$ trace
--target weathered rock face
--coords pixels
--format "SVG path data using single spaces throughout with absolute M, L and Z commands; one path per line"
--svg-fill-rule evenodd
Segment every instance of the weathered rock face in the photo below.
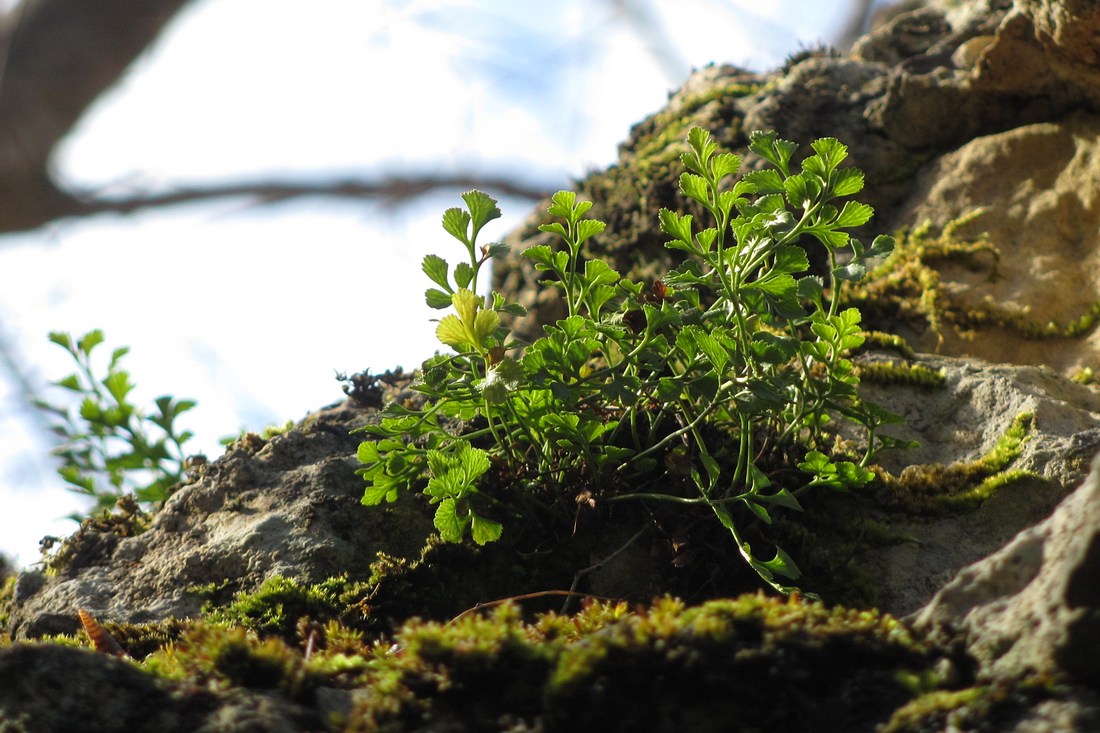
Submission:
M 1100 115 L 1076 113 L 1060 121 L 1033 124 L 977 138 L 930 164 L 921 174 L 902 219 L 913 224 L 927 222 L 940 229 L 959 218 L 984 211 L 955 232 L 959 240 L 976 239 L 983 234 L 999 250 L 999 258 L 981 263 L 945 260 L 937 265 L 938 277 L 947 299 L 942 306 L 955 312 L 965 323 L 942 330 L 944 352 L 970 355 L 996 362 L 1045 364 L 1067 374 L 1098 363 L 1100 355 L 1100 331 L 1094 328 L 1073 339 L 1061 335 L 1074 321 L 1091 315 L 1100 299 L 1100 281 L 1095 277 L 1100 259 Z M 924 349 L 936 349 L 938 335 L 928 332 L 914 338 Z
M 1086 481 L 1043 522 L 1023 532 L 998 552 L 964 569 L 915 616 L 916 627 L 942 633 L 964 632 L 969 649 L 990 675 L 1013 676 L 1036 672 L 1050 674 L 1065 671 L 1082 683 L 1100 690 L 1100 562 L 1100 455 Z
M 1029 474 L 1007 484 L 974 509 L 940 513 L 892 512 L 882 522 L 906 541 L 867 551 L 860 560 L 880 583 L 879 605 L 897 616 L 917 610 L 963 566 L 999 549 L 1018 532 L 1047 516 L 1054 506 L 1083 479 L 1091 458 L 1100 448 L 1100 397 L 1086 387 L 1069 382 L 1047 369 L 998 365 L 938 357 L 923 357 L 922 363 L 945 372 L 946 384 L 941 388 L 863 385 L 863 395 L 905 417 L 905 426 L 893 431 L 899 437 L 918 440 L 920 447 L 890 452 L 881 456 L 881 463 L 892 472 L 904 475 L 920 466 L 957 464 L 978 460 L 996 447 L 1020 414 L 1032 413 L 1034 426 L 1009 469 Z
M 367 422 L 369 412 L 351 401 L 315 414 L 295 429 L 266 441 L 253 434 L 209 466 L 204 476 L 172 496 L 146 533 L 126 538 L 89 528 L 75 541 L 75 554 L 57 575 L 24 572 L 17 582 L 10 628 L 15 639 L 53 633 L 73 633 L 79 625 L 75 613 L 80 607 L 111 621 L 140 623 L 169 617 L 184 618 L 198 615 L 203 599 L 198 587 L 228 583 L 232 589 L 252 589 L 274 574 L 312 583 L 345 573 L 354 578 L 367 578 L 379 551 L 398 557 L 416 557 L 432 528 L 430 519 L 419 509 L 403 503 L 372 509 L 360 505 L 363 489 L 355 454 L 360 439 L 348 431 Z

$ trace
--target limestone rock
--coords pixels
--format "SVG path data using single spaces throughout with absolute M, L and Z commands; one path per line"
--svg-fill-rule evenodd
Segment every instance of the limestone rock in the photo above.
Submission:
M 203 599 L 196 587 L 229 581 L 230 587 L 249 591 L 276 574 L 311 583 L 345 573 L 354 578 L 366 578 L 379 550 L 398 557 L 416 556 L 432 528 L 430 519 L 420 509 L 401 503 L 386 507 L 363 507 L 360 502 L 364 487 L 354 453 L 361 439 L 348 431 L 367 422 L 370 412 L 350 401 L 315 414 L 288 432 L 265 441 L 253 434 L 208 467 L 203 477 L 172 495 L 147 532 L 126 538 L 87 528 L 75 539 L 76 555 L 55 575 L 26 571 L 17 581 L 10 623 L 13 639 L 76 631 L 76 609 L 85 608 L 103 620 L 138 623 L 171 617 L 184 618 L 197 615 Z
M 969 329 L 944 328 L 942 353 L 969 355 L 996 362 L 1046 364 L 1066 374 L 1100 363 L 1100 332 L 1093 327 L 1080 338 L 1034 338 L 1052 323 L 1057 331 L 1090 314 L 1100 301 L 1100 186 L 1100 115 L 1078 113 L 1056 122 L 1037 123 L 974 139 L 957 150 L 941 157 L 922 173 L 902 219 L 913 226 L 928 221 L 936 230 L 975 211 L 985 212 L 955 231 L 958 240 L 975 239 L 984 233 L 1000 255 L 995 266 L 976 267 L 972 262 L 942 260 L 934 266 L 949 301 L 943 305 L 962 314 L 986 314 Z M 925 350 L 937 349 L 937 334 L 928 332 L 916 337 L 916 345 Z
M 915 616 L 916 627 L 949 635 L 956 628 L 964 633 L 969 649 L 989 675 L 1012 676 L 1028 672 L 1067 673 L 1083 684 L 1100 689 L 1100 587 L 1096 582 L 1100 574 L 1100 457 L 1096 459 L 1087 479 L 1046 521 L 1025 531 L 997 553 L 964 569 L 937 593 L 930 603 Z
M 1086 107 L 1096 110 L 1100 105 L 1100 6 L 1090 0 L 1017 0 L 1015 7 L 998 30 L 994 41 L 982 56 L 981 63 L 976 67 L 975 84 L 978 89 L 989 89 L 1021 95 L 1048 96 L 1054 104 Z
M 899 616 L 917 610 L 962 567 L 996 551 L 1021 531 L 1046 517 L 1057 503 L 1080 483 L 1094 454 L 1100 449 L 1100 396 L 1044 368 L 983 364 L 974 361 L 927 356 L 920 359 L 923 365 L 944 372 L 946 379 L 943 388 L 865 384 L 860 388 L 864 397 L 902 415 L 906 423 L 888 432 L 920 444 L 917 448 L 892 451 L 880 455 L 880 462 L 891 472 L 900 473 L 910 466 L 974 461 L 994 448 L 1021 412 L 1034 414 L 1034 426 L 1011 469 L 1035 474 L 1004 486 L 974 511 L 949 512 L 940 516 L 893 514 L 881 518 L 886 527 L 909 540 L 864 552 L 860 561 L 878 581 L 881 607 Z

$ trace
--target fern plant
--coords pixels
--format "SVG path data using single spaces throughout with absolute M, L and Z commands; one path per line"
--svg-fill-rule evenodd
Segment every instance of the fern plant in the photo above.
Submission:
M 442 227 L 465 247 L 467 257 L 453 267 L 436 255 L 426 256 L 422 268 L 434 285 L 425 294 L 430 307 L 450 311 L 439 320 L 436 335 L 449 350 L 424 362 L 417 388 L 426 399 L 422 408 L 390 403 L 359 449 L 367 506 L 395 500 L 402 492 L 421 492 L 435 507 L 435 524 L 444 540 L 459 541 L 468 534 L 479 545 L 500 538 L 506 518 L 524 513 L 523 497 L 554 495 L 547 488 L 582 484 L 593 502 L 643 501 L 705 506 L 730 534 L 744 560 L 774 589 L 788 590 L 801 571 L 780 547 L 763 556 L 746 540 L 742 527 L 753 518 L 767 526 L 775 509 L 801 510 L 798 497 L 808 490 L 860 488 L 873 478 L 868 466 L 878 450 L 897 443 L 877 429 L 900 418 L 858 398 L 858 378 L 847 354 L 862 343 L 859 310 L 838 307 L 845 284 L 865 276 L 867 259 L 889 253 L 893 240 L 880 235 L 867 247 L 846 232 L 870 221 L 872 208 L 852 200 L 834 203 L 863 189 L 863 174 L 841 166 L 847 149 L 834 138 L 819 139 L 796 171 L 791 163 L 797 147 L 772 132 L 752 134 L 749 147 L 771 166 L 736 179 L 742 159 L 717 147 L 706 130 L 694 127 L 688 135 L 679 190 L 707 214 L 700 226 L 693 215 L 661 210 L 657 225 L 686 259 L 660 281 L 631 282 L 602 260 L 583 257 L 584 243 L 603 232 L 604 223 L 588 216 L 592 206 L 567 190 L 554 194 L 544 230 L 561 244 L 532 246 L 523 253 L 561 294 L 568 313 L 532 344 L 518 344 L 504 322 L 525 312 L 498 292 L 479 293 L 477 274 L 487 261 L 507 250 L 505 244 L 477 244 L 482 229 L 501 214 L 494 199 L 477 190 L 463 194 L 464 208 L 448 209 Z M 864 428 L 864 450 L 858 457 L 832 455 L 826 428 L 837 417 Z M 798 482 L 769 473 L 781 457 L 797 454 Z M 808 246 L 823 247 L 828 265 L 825 277 L 809 274 Z M 509 476 L 508 498 L 487 489 L 486 475 Z M 686 496 L 669 472 L 689 477 L 693 493 Z

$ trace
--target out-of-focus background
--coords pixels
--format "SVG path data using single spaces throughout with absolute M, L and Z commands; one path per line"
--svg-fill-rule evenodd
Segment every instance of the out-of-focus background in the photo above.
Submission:
M 550 4 L 505 0 L 150 0 L 137 4 L 120 0 L 0 1 L 0 526 L 0 552 L 19 567 L 38 561 L 40 537 L 72 533 L 77 524 L 64 516 L 87 511 L 92 501 L 66 489 L 49 450 L 57 445 L 33 399 L 65 397 L 48 383 L 74 371 L 67 354 L 46 340 L 48 331 L 106 331 L 103 351 L 130 345 L 124 365 L 137 382 L 134 401 L 144 405 L 163 393 L 198 400 L 179 422 L 195 434 L 188 451 L 220 455 L 219 439 L 296 418 L 343 397 L 335 373 L 416 366 L 436 348 L 419 262 L 429 251 L 457 259 L 459 246 L 439 228 L 439 216 L 466 188 L 480 187 L 498 198 L 505 215 L 485 233 L 497 239 L 529 213 L 536 198 L 612 162 L 631 125 L 657 110 L 693 69 L 714 61 L 767 71 L 801 48 L 848 44 L 874 10 L 870 0 L 830 3 L 802 0 L 563 0 Z

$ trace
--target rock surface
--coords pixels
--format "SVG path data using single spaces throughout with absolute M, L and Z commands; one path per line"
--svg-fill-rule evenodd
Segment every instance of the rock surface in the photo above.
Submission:
M 1100 363 L 1100 330 L 1091 328 L 1078 338 L 1038 337 L 1053 323 L 1056 334 L 1095 309 L 1100 300 L 1100 282 L 1095 275 L 1100 267 L 1100 115 L 1078 112 L 1060 121 L 1031 124 L 975 139 L 936 160 L 922 172 L 902 218 L 912 225 L 929 222 L 938 229 L 974 212 L 984 212 L 956 230 L 958 239 L 976 239 L 983 234 L 999 251 L 999 260 L 978 267 L 972 262 L 944 260 L 936 269 L 948 301 L 944 306 L 964 315 L 973 325 L 943 329 L 943 352 L 971 355 L 994 362 L 1045 364 L 1067 374 Z M 915 339 L 927 351 L 936 347 L 938 334 L 927 333 Z
M 339 574 L 367 578 L 379 551 L 398 557 L 416 557 L 432 528 L 430 517 L 405 502 L 373 509 L 362 506 L 363 481 L 354 472 L 359 466 L 354 454 L 361 439 L 348 431 L 366 423 L 370 412 L 352 401 L 314 414 L 296 428 L 265 442 L 257 435 L 246 436 L 222 458 L 210 464 L 205 474 L 173 495 L 148 530 L 138 536 L 122 538 L 109 531 L 82 530 L 75 555 L 56 576 L 26 571 L 17 581 L 10 623 L 14 639 L 32 638 L 51 633 L 72 633 L 79 627 L 75 614 L 80 607 L 111 621 L 139 623 L 171 617 L 196 617 L 204 599 L 199 587 L 228 584 L 229 589 L 252 589 L 276 574 L 313 584 Z
M 1100 555 L 1100 455 L 1085 482 L 1043 522 L 1021 533 L 1001 550 L 959 572 L 914 618 L 915 627 L 942 634 L 962 631 L 966 636 L 968 648 L 989 675 L 1010 677 L 1033 673 L 1068 673 L 1081 683 L 1100 691 Z
M 1090 461 L 1100 448 L 1100 397 L 1088 388 L 1073 383 L 1044 368 L 984 364 L 975 361 L 928 356 L 920 362 L 945 374 L 947 383 L 941 388 L 863 385 L 863 395 L 906 418 L 904 426 L 892 431 L 901 438 L 919 441 L 920 447 L 884 453 L 880 461 L 890 471 L 903 474 L 914 466 L 934 464 L 947 465 L 976 460 L 995 448 L 1019 414 L 1034 414 L 1034 427 L 1010 469 L 1032 475 L 1009 483 L 973 511 L 956 511 L 936 516 L 893 513 L 882 520 L 894 532 L 911 540 L 866 552 L 862 557 L 872 575 L 880 580 L 880 607 L 900 616 L 918 610 L 958 569 L 1002 547 L 1018 532 L 1047 516 L 1056 504 L 1082 481 Z

